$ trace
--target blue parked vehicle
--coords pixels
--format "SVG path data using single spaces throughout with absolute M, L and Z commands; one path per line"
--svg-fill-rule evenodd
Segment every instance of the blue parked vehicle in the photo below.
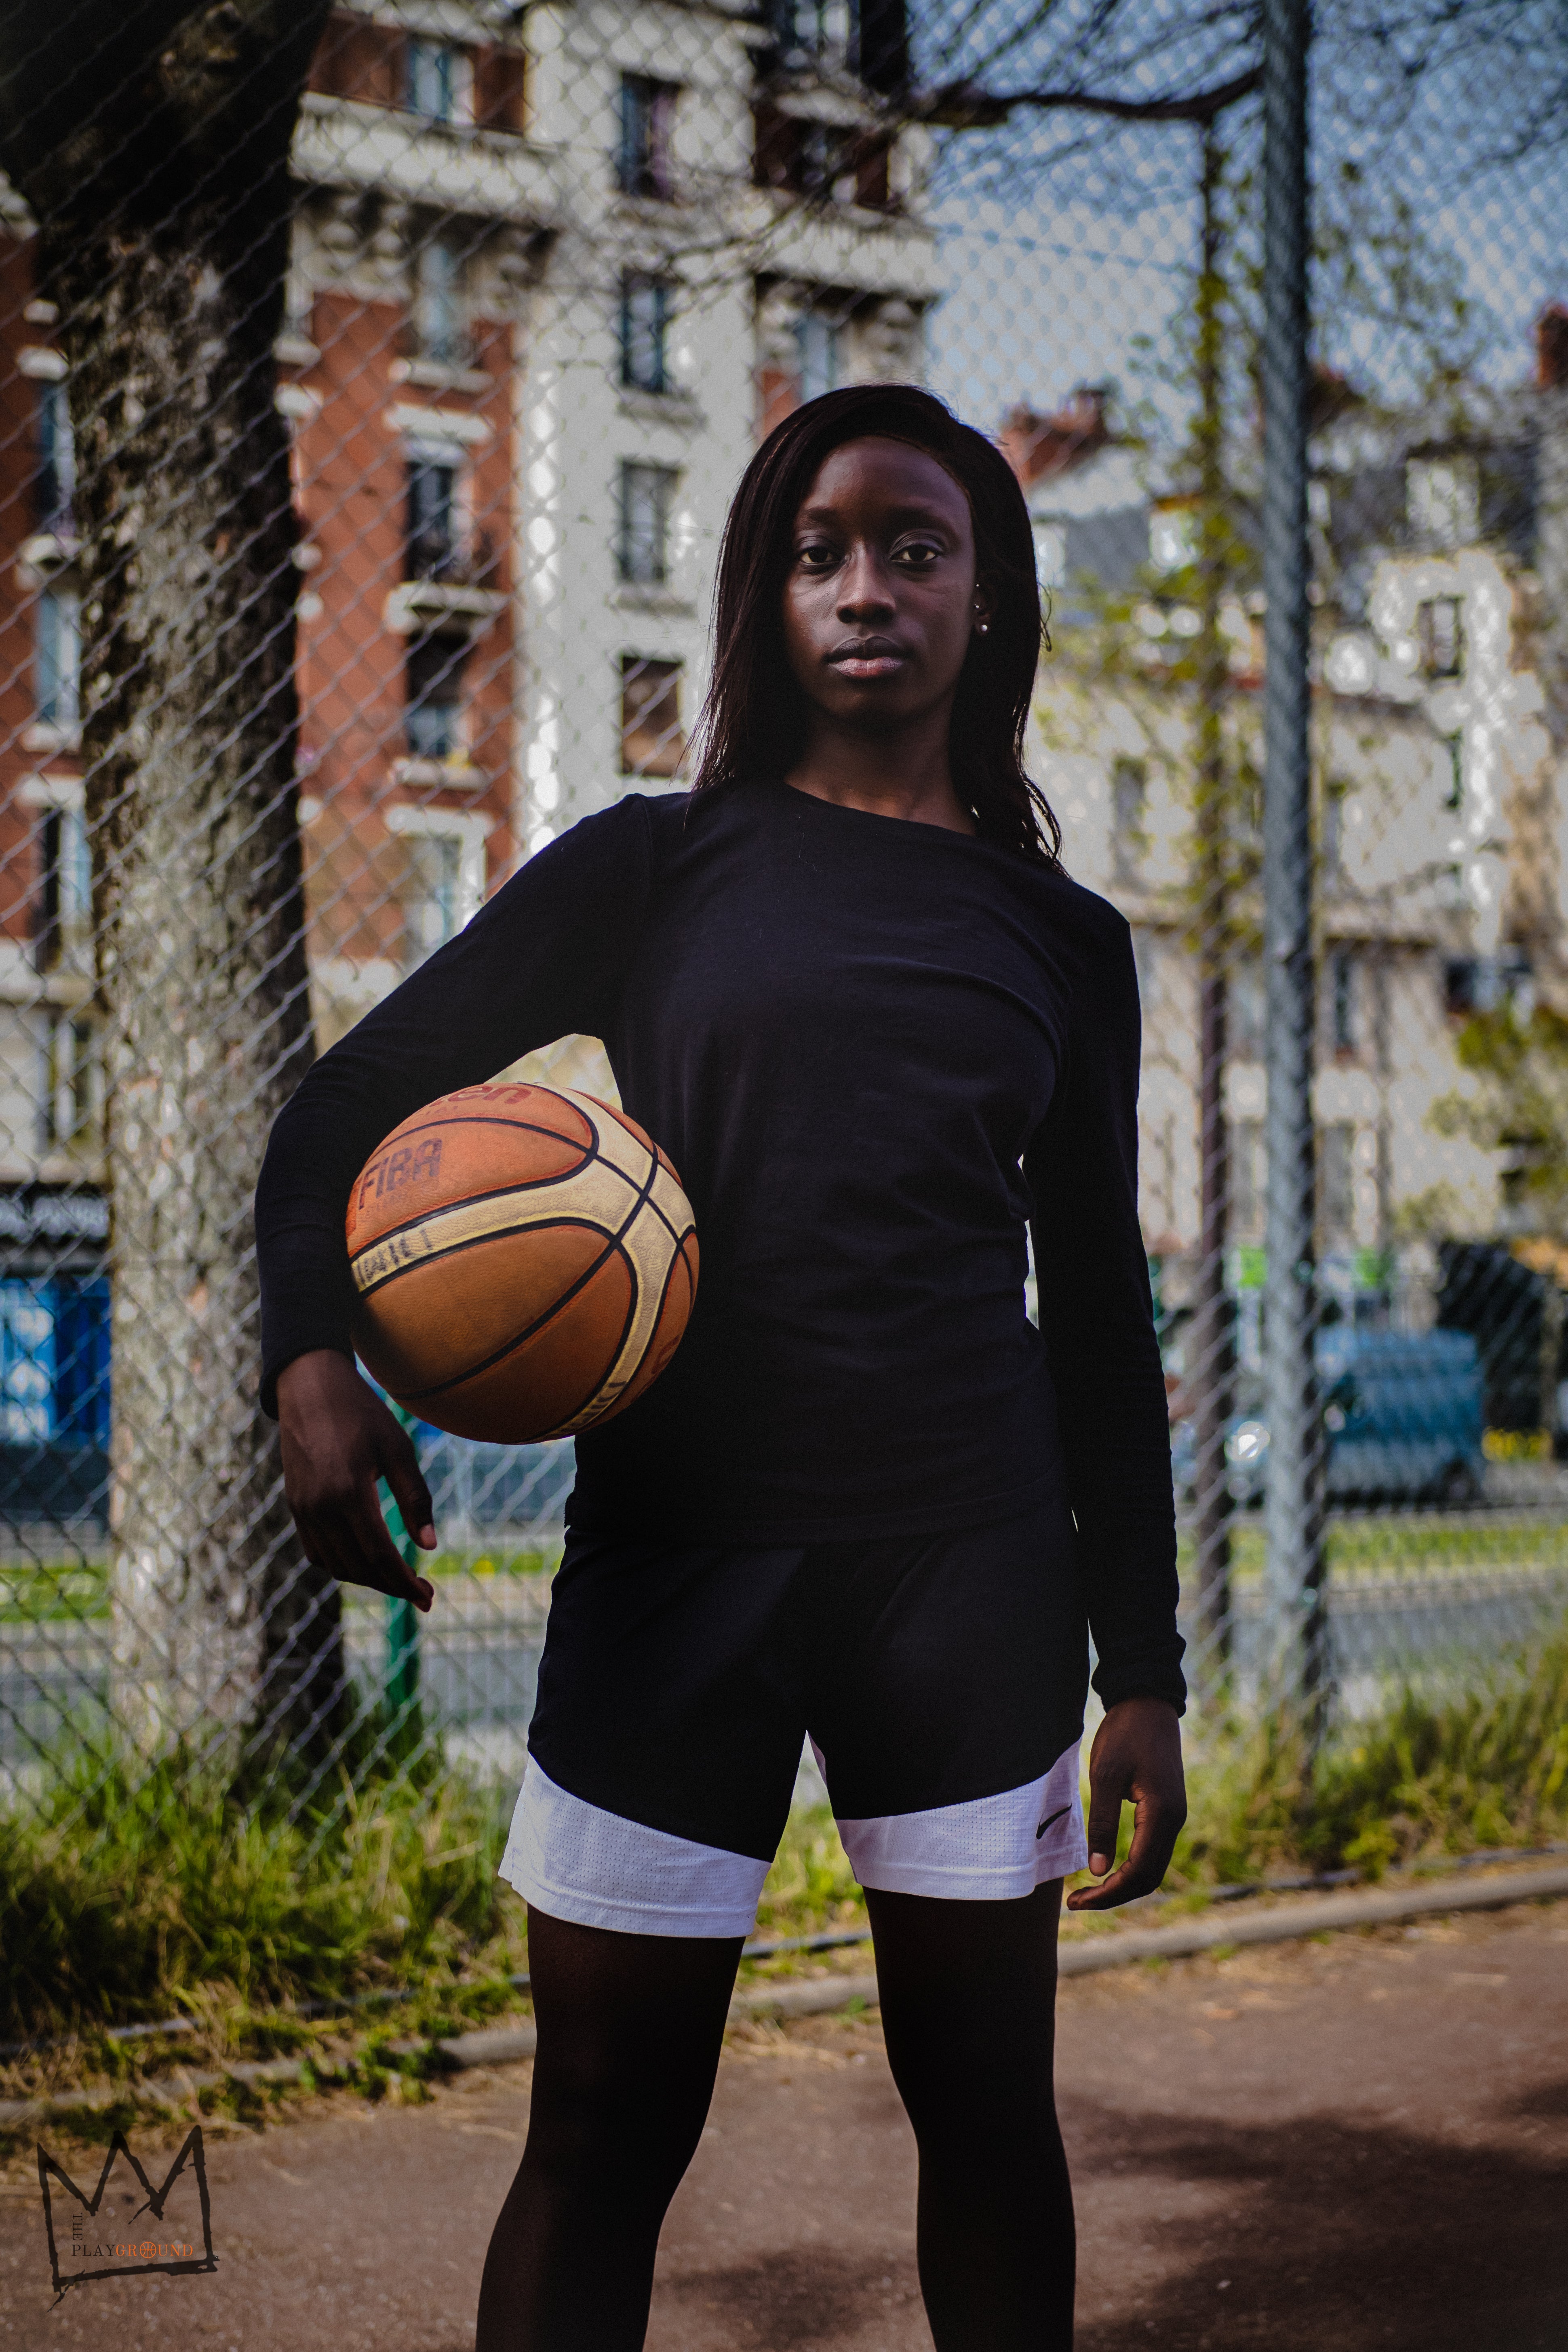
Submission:
M 1483 1380 L 1474 1336 L 1440 1328 L 1421 1334 L 1359 1330 L 1348 1324 L 1329 1327 L 1318 1335 L 1315 1350 L 1328 1450 L 1326 1486 L 1330 1502 L 1469 1502 L 1482 1493 Z M 1237 1503 L 1260 1501 L 1266 1482 L 1269 1430 L 1260 1415 L 1243 1415 L 1231 1423 L 1226 1444 L 1228 1485 Z M 1192 1487 L 1194 1465 L 1190 1423 L 1173 1431 L 1173 1457 L 1178 1486 Z

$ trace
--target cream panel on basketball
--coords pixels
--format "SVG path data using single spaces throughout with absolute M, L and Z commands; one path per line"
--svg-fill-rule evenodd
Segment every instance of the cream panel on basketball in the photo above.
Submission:
M 601 1227 L 607 1236 L 617 1234 L 637 1207 L 643 1186 L 601 1155 L 564 1177 L 427 1213 L 418 1223 L 387 1235 L 350 1260 L 354 1284 L 363 1297 L 407 1266 L 486 1240 L 568 1220 Z
M 616 1119 L 607 1118 L 591 1098 L 560 1090 L 594 1122 L 600 1161 L 609 1161 L 632 1184 L 634 1161 L 637 1189 L 647 1192 L 618 1236 L 636 1276 L 633 1307 L 623 1345 L 591 1408 L 573 1424 L 579 1431 L 588 1429 L 613 1411 L 643 1363 L 657 1329 L 671 1270 L 682 1237 L 694 1229 L 689 1204 L 667 1167 Z

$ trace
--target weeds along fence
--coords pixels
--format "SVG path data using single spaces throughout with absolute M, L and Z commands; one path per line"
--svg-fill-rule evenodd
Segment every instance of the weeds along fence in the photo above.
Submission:
M 296 1804 L 338 1787 L 342 1761 L 518 1774 L 572 1461 L 569 1445 L 501 1453 L 421 1433 L 444 1540 L 427 1622 L 326 1580 L 300 1559 L 258 1396 L 251 1192 L 269 1122 L 304 1069 L 562 827 L 628 790 L 673 791 L 706 677 L 709 589 L 726 501 L 757 438 L 796 404 L 844 381 L 923 380 L 1000 442 L 1026 490 L 1052 619 L 1031 744 L 1073 870 L 1131 922 L 1144 999 L 1142 1206 L 1166 1360 L 1197 1723 L 1260 1706 L 1282 1675 L 1323 1722 L 1370 1712 L 1402 1678 L 1473 1683 L 1568 1610 L 1563 1288 L 1568 1286 L 1568 964 L 1562 866 L 1568 714 L 1568 289 L 1562 255 L 1568 39 L 1558 10 L 1323 0 L 1307 61 L 1301 7 L 921 0 L 294 1 L 60 5 L 0 12 L 0 1753 L 7 1809 L 170 1751 L 285 1771 Z M 534 1066 L 608 1090 L 596 1041 L 570 1038 Z M 1291 256 L 1306 108 L 1310 300 Z

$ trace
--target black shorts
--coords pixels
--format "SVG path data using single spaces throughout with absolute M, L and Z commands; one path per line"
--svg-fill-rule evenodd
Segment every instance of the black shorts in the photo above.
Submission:
M 852 1867 L 865 1886 L 951 1898 L 1010 1899 L 1085 1863 L 1078 1761 L 1088 1677 L 1088 1641 L 1072 1525 L 1064 1505 L 1047 1504 L 1006 1523 L 963 1532 L 794 1548 L 685 1545 L 572 1532 L 554 1583 L 525 1776 L 501 1874 L 547 1915 L 625 1932 L 723 1937 L 745 1935 L 784 1825 L 805 1734 L 814 1745 Z

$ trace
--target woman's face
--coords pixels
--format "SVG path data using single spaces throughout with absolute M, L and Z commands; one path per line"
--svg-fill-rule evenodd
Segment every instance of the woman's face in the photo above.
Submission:
M 808 701 L 827 718 L 878 732 L 919 718 L 952 696 L 973 633 L 990 608 L 977 583 L 973 531 L 966 498 L 952 478 L 928 454 L 890 439 L 868 437 L 840 446 L 821 467 L 795 518 L 791 563 L 784 593 L 783 620 L 787 660 Z

